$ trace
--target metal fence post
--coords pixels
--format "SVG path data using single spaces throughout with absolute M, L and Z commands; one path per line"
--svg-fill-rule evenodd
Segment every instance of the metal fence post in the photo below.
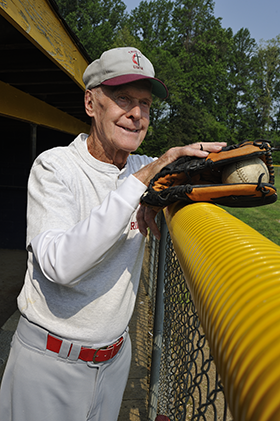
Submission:
M 166 252 L 166 244 L 168 229 L 163 214 L 161 220 L 161 238 L 159 246 L 158 274 L 157 279 L 156 301 L 155 310 L 153 336 L 153 342 L 152 359 L 151 368 L 150 387 L 149 406 L 148 421 L 154 421 L 157 415 L 158 392 L 159 386 L 161 351 L 163 330 L 164 310 L 164 299 L 163 295 L 164 291 L 164 271 Z
M 156 260 L 156 238 L 151 234 L 150 233 L 151 237 L 150 244 L 151 244 L 150 251 L 150 258 L 149 277 L 149 291 L 148 289 L 149 296 L 152 300 L 153 293 L 153 289 L 154 275 Z

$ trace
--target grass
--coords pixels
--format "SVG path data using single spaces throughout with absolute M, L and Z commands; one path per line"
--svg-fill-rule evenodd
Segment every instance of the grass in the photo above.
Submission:
M 247 208 L 235 208 L 223 207 L 227 212 L 236 217 L 247 224 L 253 228 L 261 234 L 275 243 L 280 246 L 280 180 L 280 166 L 275 167 L 275 185 L 277 189 L 278 193 L 278 199 L 275 203 L 268 205 L 259 207 Z

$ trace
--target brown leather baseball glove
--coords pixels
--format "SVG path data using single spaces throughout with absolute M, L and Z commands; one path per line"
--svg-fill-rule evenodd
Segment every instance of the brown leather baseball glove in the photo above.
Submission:
M 272 156 L 272 151 L 280 149 L 271 148 L 270 142 L 261 139 L 254 141 L 245 141 L 239 144 L 224 147 L 219 153 L 211 153 L 205 158 L 201 158 L 185 156 L 180 158 L 162 169 L 151 181 L 146 191 L 141 198 L 141 204 L 151 207 L 157 210 L 161 209 L 174 202 L 181 201 L 186 204 L 198 202 L 208 202 L 233 207 L 250 207 L 266 205 L 275 202 L 277 199 L 276 189 L 274 185 L 274 170 Z M 223 174 L 226 168 L 233 163 L 237 163 L 254 158 L 260 158 L 267 168 L 267 170 L 260 174 L 255 182 L 249 182 L 223 183 Z M 268 175 L 268 181 L 263 181 L 266 172 Z

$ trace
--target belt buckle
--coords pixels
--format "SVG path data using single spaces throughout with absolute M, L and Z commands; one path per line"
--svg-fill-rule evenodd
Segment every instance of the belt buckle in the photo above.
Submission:
M 101 347 L 95 350 L 92 361 L 93 364 L 97 364 L 99 363 L 95 361 L 96 356 L 97 354 L 100 350 L 104 350 L 110 348 L 107 346 L 103 346 L 105 347 Z
M 114 351 L 115 347 L 119 346 L 121 345 L 123 341 L 123 337 L 121 337 L 117 342 L 111 345 L 103 347 L 96 349 L 93 356 L 92 361 L 93 364 L 99 364 L 95 360 L 97 353 L 101 350 L 106 350 L 106 349 L 111 351 L 111 356 L 107 359 L 111 359 L 112 358 L 112 354 Z
M 97 362 L 95 360 L 97 354 L 99 350 L 103 349 L 105 348 L 97 348 L 94 353 L 92 361 L 93 364 L 97 364 Z

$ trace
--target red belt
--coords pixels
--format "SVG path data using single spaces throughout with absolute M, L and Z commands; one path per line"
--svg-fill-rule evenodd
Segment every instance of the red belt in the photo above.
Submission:
M 117 342 L 113 344 L 103 348 L 94 349 L 92 348 L 81 347 L 81 350 L 79 354 L 78 359 L 80 359 L 87 362 L 92 361 L 90 362 L 96 363 L 103 362 L 109 360 L 115 356 L 121 348 L 123 341 L 123 336 Z M 54 353 L 59 353 L 61 346 L 63 341 L 59 339 L 54 337 L 49 334 L 48 336 L 46 348 L 51 351 L 56 352 Z M 68 354 L 69 357 L 72 347 L 72 343 Z

